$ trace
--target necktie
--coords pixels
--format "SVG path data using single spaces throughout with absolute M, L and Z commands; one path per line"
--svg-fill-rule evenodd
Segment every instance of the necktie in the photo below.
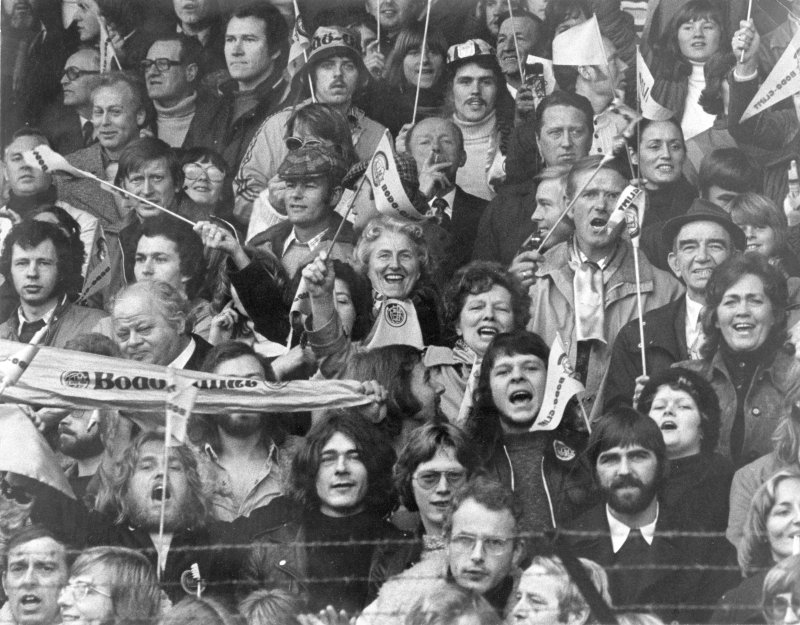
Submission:
M 46 325 L 45 320 L 41 319 L 33 322 L 23 322 L 20 328 L 19 335 L 19 341 L 23 343 L 28 343 L 38 331 Z
M 83 140 L 83 144 L 85 148 L 93 144 L 95 140 L 94 137 L 94 127 L 92 121 L 87 121 L 83 125 L 82 132 Z
M 450 217 L 447 215 L 446 210 L 449 206 L 446 200 L 440 197 L 436 197 L 431 203 L 433 210 L 433 215 L 438 224 L 446 228 L 450 225 Z
M 705 337 L 702 326 L 702 321 L 698 318 L 697 325 L 697 333 L 695 338 L 691 346 L 689 346 L 689 357 L 693 360 L 697 360 L 701 358 L 700 349 L 705 341 Z

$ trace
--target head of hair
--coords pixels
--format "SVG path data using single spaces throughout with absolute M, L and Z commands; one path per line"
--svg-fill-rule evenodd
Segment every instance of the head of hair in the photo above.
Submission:
M 758 487 L 752 498 L 742 537 L 738 546 L 738 561 L 744 575 L 749 576 L 761 569 L 770 567 L 774 565 L 767 527 L 767 522 L 770 512 L 776 502 L 776 491 L 781 482 L 791 479 L 800 480 L 800 468 L 795 464 L 784 469 L 775 474 Z
M 104 356 L 119 358 L 121 354 L 118 346 L 112 339 L 105 335 L 97 332 L 90 332 L 77 335 L 65 342 L 64 349 Z
M 762 187 L 762 172 L 739 148 L 718 148 L 705 156 L 702 160 L 698 174 L 698 189 L 702 197 L 708 199 L 708 194 L 711 186 L 717 186 L 723 189 L 738 193 L 750 191 L 760 191 Z
M 452 130 L 456 139 L 456 148 L 458 153 L 464 150 L 464 140 L 463 133 L 460 127 L 451 119 L 440 117 L 437 118 L 447 124 Z M 414 132 L 423 120 L 419 120 L 415 125 L 410 128 L 406 134 L 405 143 L 406 150 L 410 155 L 411 151 L 411 143 Z M 425 118 L 429 120 L 434 118 Z
M 783 465 L 796 464 L 800 464 L 800 402 L 795 402 L 792 398 L 787 398 L 786 403 L 788 404 L 773 434 L 772 439 L 773 448 L 778 459 Z
M 699 104 L 707 114 L 718 116 L 725 114 L 723 96 L 723 82 L 727 81 L 727 76 L 736 64 L 735 55 L 731 52 L 718 52 L 711 56 L 704 66 L 705 86 L 700 95 Z
M 159 618 L 161 611 L 161 590 L 153 567 L 145 556 L 129 548 L 114 546 L 101 546 L 86 549 L 77 557 L 71 568 L 70 577 L 77 577 L 96 567 L 102 567 L 103 571 L 96 581 L 110 587 L 112 608 L 114 617 L 113 622 L 119 625 L 148 625 Z
M 223 156 L 217 151 L 207 147 L 201 146 L 195 146 L 182 151 L 179 160 L 181 168 L 185 165 L 193 162 L 202 163 L 209 163 L 219 169 L 225 174 L 229 173 L 230 168 Z
M 8 140 L 4 146 L 4 152 L 13 142 L 22 137 L 33 137 L 38 141 L 37 146 L 43 144 L 52 147 L 49 140 L 41 129 L 31 126 L 23 126 L 16 130 L 13 134 L 10 140 Z
M 92 99 L 99 89 L 109 88 L 113 89 L 118 88 L 122 85 L 127 87 L 131 94 L 131 103 L 135 112 L 148 112 L 149 99 L 143 79 L 138 75 L 131 72 L 123 71 L 100 74 L 100 78 L 95 86 L 92 90 Z
M 464 426 L 471 439 L 477 442 L 483 460 L 487 461 L 503 438 L 503 432 L 500 412 L 493 398 L 491 387 L 491 371 L 497 359 L 504 356 L 531 355 L 540 358 L 546 367 L 548 362 L 550 349 L 539 335 L 520 328 L 512 331 L 496 335 L 489 346 L 482 360 L 480 372 L 473 396 L 473 407 Z
M 112 317 L 114 310 L 114 305 L 125 297 L 138 297 L 147 298 L 149 305 L 156 310 L 177 333 L 181 334 L 189 332 L 187 324 L 190 311 L 189 301 L 180 291 L 164 281 L 156 280 L 146 280 L 131 284 L 120 289 L 111 301 Z
M 557 28 L 568 19 L 575 19 L 582 18 L 587 20 L 592 16 L 593 12 L 588 0 L 551 0 L 546 3 L 545 10 L 545 18 L 544 22 L 547 41 L 551 43 L 555 36 Z
M 457 625 L 466 621 L 479 623 L 483 625 L 501 625 L 502 621 L 494 608 L 482 595 L 449 582 L 434 593 L 423 593 L 414 603 L 405 617 L 404 625 Z
M 490 261 L 473 261 L 459 269 L 445 287 L 443 298 L 445 317 L 445 331 L 453 341 L 457 337 L 456 327 L 459 321 L 460 315 L 467 299 L 471 295 L 477 295 L 490 291 L 495 285 L 507 290 L 511 296 L 511 303 L 514 320 L 514 329 L 522 329 L 526 326 L 530 318 L 530 297 L 514 275 L 509 272 L 498 263 Z
M 11 532 L 8 537 L 4 542 L 2 550 L 0 550 L 0 568 L 4 573 L 8 573 L 8 558 L 11 551 L 30 542 L 44 538 L 48 538 L 52 540 L 62 547 L 63 551 L 65 572 L 68 564 L 68 556 L 67 545 L 57 538 L 54 533 L 44 526 L 37 524 L 32 524 L 21 527 Z
M 416 86 L 409 83 L 404 75 L 403 64 L 406 56 L 413 52 L 421 53 L 424 34 L 424 22 L 417 22 L 406 27 L 398 33 L 393 48 L 386 61 L 385 80 L 391 85 L 404 91 Z M 429 54 L 441 56 L 443 67 L 447 57 L 448 43 L 445 37 L 436 29 L 429 29 L 426 41 L 426 49 Z M 444 81 L 440 80 L 440 85 L 444 86 Z
M 170 33 L 160 35 L 153 40 L 153 44 L 160 42 L 177 42 L 180 46 L 179 60 L 186 65 L 194 64 L 200 67 L 203 53 L 203 48 L 198 39 L 187 35 L 183 33 Z M 195 78 L 196 83 L 199 78 Z
M 771 227 L 775 237 L 777 254 L 785 251 L 788 244 L 787 240 L 788 222 L 784 211 L 778 208 L 772 200 L 764 195 L 749 191 L 737 195 L 728 206 L 728 210 L 733 220 L 738 224 L 754 225 L 760 227 Z
M 369 267 L 369 258 L 378 239 L 385 234 L 394 234 L 401 235 L 407 238 L 415 251 L 421 270 L 421 276 L 427 276 L 430 266 L 430 261 L 428 249 L 421 226 L 413 222 L 386 216 L 379 216 L 369 221 L 359 238 L 353 253 L 357 266 L 366 275 Z
M 448 65 L 447 72 L 448 77 L 443 112 L 446 117 L 451 117 L 455 112 L 455 106 L 453 94 L 453 87 L 458 70 L 468 65 L 473 64 L 484 70 L 491 70 L 495 76 L 496 90 L 495 108 L 497 115 L 498 123 L 503 119 L 513 118 L 515 103 L 506 86 L 506 79 L 495 56 L 483 56 L 467 59 L 460 63 Z
M 54 216 L 57 222 L 58 227 L 69 237 L 72 248 L 73 267 L 73 271 L 81 274 L 84 261 L 86 257 L 86 252 L 84 244 L 80 237 L 81 235 L 81 228 L 77 221 L 63 208 L 57 205 L 45 205 L 35 209 L 31 216 L 34 220 L 39 215 L 45 214 Z
M 307 510 L 319 509 L 320 502 L 316 488 L 316 484 L 323 448 L 337 432 L 351 440 L 359 453 L 359 458 L 365 467 L 368 478 L 367 492 L 364 498 L 365 509 L 381 517 L 392 511 L 396 499 L 392 481 L 392 468 L 396 456 L 389 439 L 383 431 L 369 422 L 368 418 L 360 410 L 351 408 L 331 411 L 313 426 L 293 458 L 289 496 Z
M 764 607 L 777 595 L 785 593 L 789 593 L 794 597 L 800 596 L 800 555 L 792 555 L 772 567 L 767 573 L 763 583 L 762 604 Z
M 706 304 L 701 315 L 703 329 L 706 339 L 700 351 L 703 358 L 710 361 L 723 341 L 721 330 L 717 326 L 717 308 L 721 303 L 725 293 L 743 277 L 749 275 L 759 278 L 763 284 L 764 292 L 771 304 L 774 322 L 765 343 L 774 347 L 776 351 L 780 349 L 791 349 L 791 343 L 787 343 L 787 316 L 788 292 L 786 280 L 780 270 L 772 265 L 759 254 L 751 252 L 732 256 L 714 268 L 706 287 Z
M 414 473 L 419 465 L 432 459 L 440 450 L 448 453 L 466 469 L 468 479 L 480 468 L 479 456 L 474 444 L 462 429 L 445 421 L 441 423 L 427 423 L 412 431 L 400 452 L 394 467 L 394 481 L 401 503 L 411 512 L 417 511 L 418 507 L 413 492 L 412 479 Z
M 160 214 L 143 222 L 140 238 L 146 238 L 162 237 L 174 243 L 179 257 L 180 271 L 181 275 L 189 278 L 185 286 L 188 299 L 194 299 L 204 277 L 206 268 L 203 242 L 189 225 L 167 214 Z
M 269 53 L 273 54 L 277 49 L 281 52 L 274 62 L 275 71 L 286 66 L 288 60 L 290 32 L 286 21 L 278 9 L 271 3 L 252 1 L 240 6 L 232 11 L 225 22 L 226 28 L 231 19 L 255 18 L 263 22 Z
M 323 103 L 312 103 L 294 109 L 286 123 L 287 136 L 293 135 L 298 125 L 302 124 L 312 136 L 331 142 L 333 147 L 344 158 L 347 169 L 357 162 L 359 158 L 354 147 L 350 124 L 342 113 L 331 106 Z M 341 180 L 337 179 L 331 182 L 333 187 L 341 185 Z
M 180 190 L 184 181 L 182 166 L 175 151 L 165 142 L 154 137 L 145 137 L 133 141 L 122 150 L 118 164 L 117 177 L 122 180 L 139 171 L 148 164 L 161 159 L 165 161 L 175 188 Z
M 719 436 L 721 410 L 717 395 L 710 383 L 696 372 L 684 368 L 674 367 L 651 374 L 650 378 L 641 393 L 638 401 L 637 408 L 641 413 L 647 415 L 650 410 L 655 397 L 662 386 L 666 386 L 677 391 L 682 391 L 689 395 L 695 403 L 700 416 L 700 425 L 701 439 L 700 448 L 702 454 L 710 454 L 714 452 Z
M 444 527 L 444 535 L 447 540 L 451 537 L 453 516 L 465 501 L 471 500 L 492 512 L 501 512 L 506 511 L 510 513 L 514 520 L 516 529 L 520 529 L 523 519 L 524 513 L 522 504 L 516 494 L 496 479 L 479 473 L 475 475 L 453 494 Z M 523 539 L 515 535 L 515 542 L 519 544 Z
M 372 296 L 369 280 L 361 273 L 356 271 L 351 264 L 333 258 L 333 266 L 336 279 L 342 280 L 348 286 L 352 303 L 356 313 L 355 321 L 349 337 L 354 341 L 359 341 L 367 336 L 372 326 L 371 317 Z
M 232 612 L 220 602 L 212 598 L 199 598 L 191 596 L 186 596 L 170 608 L 160 620 L 158 625 L 196 625 L 200 623 L 204 625 L 245 625 L 242 617 Z
M 573 163 L 566 177 L 565 190 L 565 195 L 569 200 L 573 199 L 580 187 L 579 182 L 579 177 L 594 172 L 600 165 L 600 169 L 606 169 L 615 172 L 627 181 L 627 177 L 620 171 L 618 159 L 604 162 L 602 155 L 593 155 L 579 159 Z
M 679 121 L 674 118 L 676 117 L 671 117 L 665 120 L 654 120 L 643 118 L 636 123 L 636 135 L 637 139 L 629 143 L 630 147 L 635 153 L 639 152 L 641 143 L 644 141 L 644 134 L 647 129 L 653 125 L 667 123 L 678 129 L 681 140 L 681 142 L 685 145 L 683 130 Z
M 136 471 L 137 465 L 144 446 L 152 441 L 164 445 L 164 435 L 155 431 L 144 431 L 137 435 L 116 462 L 109 474 L 102 480 L 95 507 L 115 519 L 115 523 L 123 523 L 129 520 L 131 512 L 127 498 L 131 479 Z M 193 451 L 185 445 L 170 447 L 180 463 L 186 476 L 188 491 L 186 504 L 181 510 L 184 527 L 191 528 L 204 527 L 209 517 L 210 504 L 199 475 L 197 461 Z
M 74 295 L 80 292 L 83 284 L 83 278 L 81 274 L 81 266 L 83 258 L 76 259 L 74 246 L 70 240 L 59 227 L 51 223 L 35 220 L 26 220 L 14 226 L 10 231 L 3 242 L 3 248 L 0 254 L 0 272 L 9 284 L 13 284 L 12 273 L 12 263 L 13 249 L 16 245 L 24 250 L 30 250 L 49 240 L 55 248 L 58 279 L 53 294 L 59 297 L 65 294 Z
M 388 396 L 386 405 L 387 409 L 387 418 L 381 425 L 393 440 L 400 435 L 404 421 L 412 419 L 423 407 L 413 393 L 412 384 L 413 370 L 422 363 L 422 354 L 417 348 L 407 345 L 387 345 L 381 347 L 357 352 L 352 355 L 346 367 L 345 378 L 363 381 L 375 380 L 386 389 Z
M 576 109 L 582 113 L 584 117 L 587 130 L 590 134 L 594 132 L 594 112 L 590 102 L 587 98 L 581 95 L 561 90 L 556 90 L 543 98 L 537 107 L 534 122 L 534 129 L 537 137 L 541 136 L 543 120 L 543 116 L 547 109 L 558 106 L 571 107 Z
M 299 625 L 297 615 L 302 613 L 304 608 L 302 602 L 298 596 L 283 589 L 276 588 L 271 590 L 263 589 L 254 590 L 238 603 L 238 610 L 248 625 Z
M 125 36 L 137 29 L 142 27 L 145 20 L 146 8 L 143 0 L 97 0 L 97 4 L 101 15 L 103 17 L 119 31 L 120 35 Z
M 559 556 L 555 555 L 535 555 L 523 575 L 534 569 L 541 569 L 545 575 L 556 582 L 559 609 L 558 622 L 567 623 L 570 615 L 579 615 L 590 612 L 590 606 L 586 601 L 580 589 L 567 570 Z M 591 559 L 579 558 L 580 562 L 596 588 L 608 605 L 611 605 L 611 601 L 608 576 L 602 567 Z
M 656 422 L 631 407 L 621 406 L 608 411 L 595 423 L 584 454 L 595 472 L 599 455 L 611 449 L 617 447 L 625 448 L 636 446 L 641 447 L 654 453 L 658 464 L 656 479 L 659 483 L 663 477 L 666 463 L 666 449 L 662 433 Z
M 660 77 L 675 80 L 683 79 L 689 76 L 691 72 L 691 63 L 683 55 L 680 50 L 678 38 L 678 32 L 683 24 L 703 19 L 715 22 L 720 30 L 719 44 L 718 51 L 730 52 L 730 37 L 727 33 L 727 24 L 722 7 L 714 0 L 690 0 L 678 9 L 666 27 L 655 50 L 656 61 L 654 65 L 654 73 L 656 80 Z

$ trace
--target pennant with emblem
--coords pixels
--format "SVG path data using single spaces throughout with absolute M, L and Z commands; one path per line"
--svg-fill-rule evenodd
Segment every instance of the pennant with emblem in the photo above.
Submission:
M 409 345 L 421 350 L 425 347 L 414 303 L 409 300 L 401 300 L 388 298 L 382 301 L 377 317 L 370 334 L 364 342 L 366 349 L 372 349 L 389 345 Z
M 394 157 L 394 153 L 390 134 L 387 129 L 381 139 L 369 164 L 366 174 L 372 188 L 377 210 L 383 215 L 415 221 L 421 221 L 426 218 L 417 211 L 408 197 L 402 184 L 399 172 Z
M 574 377 L 574 371 L 568 357 L 561 337 L 558 333 L 551 348 L 548 361 L 547 376 L 545 392 L 539 414 L 529 431 L 551 431 L 558 427 L 563 417 L 564 412 L 571 398 L 584 391 L 584 385 Z

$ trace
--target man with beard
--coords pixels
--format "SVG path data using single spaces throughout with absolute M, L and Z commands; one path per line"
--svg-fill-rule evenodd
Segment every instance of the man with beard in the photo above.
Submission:
M 188 428 L 189 439 L 199 450 L 201 474 L 212 495 L 213 515 L 219 521 L 231 521 L 236 518 L 248 516 L 256 508 L 264 506 L 284 492 L 290 473 L 292 451 L 299 439 L 293 436 L 288 438 L 278 415 L 248 413 L 227 413 L 216 415 L 192 415 Z M 207 355 L 203 364 L 203 371 L 226 376 L 230 375 L 263 381 L 267 380 L 266 367 L 251 347 L 241 342 L 229 341 L 218 345 Z
M 194 455 L 186 445 L 170 446 L 165 458 L 163 433 L 151 432 L 139 433 L 110 472 L 109 479 L 104 481 L 98 494 L 95 510 L 87 510 L 82 504 L 36 482 L 26 488 L 35 496 L 31 516 L 32 520 L 45 526 L 58 538 L 78 548 L 106 545 L 128 547 L 143 553 L 153 565 L 159 567 L 162 587 L 173 603 L 186 595 L 181 586 L 181 576 L 196 563 L 210 590 L 224 595 L 226 588 L 220 584 L 230 576 L 231 568 L 221 566 L 226 551 L 216 546 L 208 527 L 209 502 L 200 480 Z M 164 526 L 163 541 L 159 537 L 160 515 L 163 495 L 164 501 Z M 167 471 L 166 489 L 164 485 L 164 472 Z
M 0 623 L 7 625 L 53 625 L 61 621 L 58 597 L 68 578 L 67 551 L 65 545 L 55 539 L 49 531 L 40 526 L 33 525 L 17 530 L 8 538 L 2 563 L 2 586 L 8 600 L 0 610 Z
M 654 421 L 627 407 L 620 407 L 604 415 L 594 426 L 586 453 L 594 468 L 596 481 L 605 501 L 575 520 L 566 533 L 574 555 L 591 559 L 602 565 L 609 574 L 610 588 L 614 606 L 623 610 L 630 605 L 649 605 L 663 621 L 706 622 L 710 614 L 709 606 L 714 606 L 723 592 L 736 583 L 735 566 L 728 570 L 721 568 L 734 563 L 734 551 L 722 536 L 704 536 L 709 530 L 696 519 L 675 513 L 660 502 L 658 493 L 663 482 L 666 463 L 666 451 L 661 431 Z

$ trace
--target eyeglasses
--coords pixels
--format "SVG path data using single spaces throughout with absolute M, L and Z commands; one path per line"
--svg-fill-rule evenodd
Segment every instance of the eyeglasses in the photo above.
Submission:
M 486 553 L 495 556 L 501 555 L 505 553 L 509 544 L 513 543 L 513 538 L 486 537 L 467 534 L 458 534 L 451 537 L 450 542 L 450 546 L 465 552 L 472 552 L 479 541 Z
M 164 58 L 159 58 L 154 60 L 150 59 L 145 59 L 140 62 L 140 66 L 143 71 L 148 71 L 154 64 L 159 72 L 167 72 L 171 67 L 183 65 L 183 62 Z
M 451 488 L 456 488 L 462 485 L 466 480 L 466 472 L 462 471 L 425 471 L 413 476 L 413 478 L 422 489 L 426 490 L 430 490 L 437 487 L 441 481 L 441 477 L 444 476 L 447 483 Z
M 204 175 L 212 182 L 218 183 L 223 181 L 225 176 L 224 172 L 215 166 L 213 165 L 204 166 L 197 163 L 188 163 L 183 166 L 184 177 L 190 180 L 195 180 Z
M 111 594 L 102 590 L 91 582 L 79 581 L 74 581 L 66 584 L 62 590 L 62 592 L 70 592 L 75 600 L 79 601 L 85 599 L 91 591 L 101 595 L 110 598 Z
M 70 81 L 74 81 L 84 75 L 88 75 L 99 74 L 99 71 L 91 70 L 82 70 L 74 66 L 70 66 L 65 68 L 62 74 L 62 77 L 67 77 Z
M 322 145 L 322 141 L 315 138 L 303 139 L 298 137 L 290 136 L 285 139 L 285 144 L 288 150 L 293 151 L 306 146 L 313 147 L 317 147 Z
M 792 593 L 790 602 L 785 595 L 779 595 L 775 596 L 769 601 L 765 602 L 764 607 L 764 615 L 771 621 L 780 621 L 784 620 L 788 609 L 791 608 L 795 615 L 800 616 L 800 598 Z

